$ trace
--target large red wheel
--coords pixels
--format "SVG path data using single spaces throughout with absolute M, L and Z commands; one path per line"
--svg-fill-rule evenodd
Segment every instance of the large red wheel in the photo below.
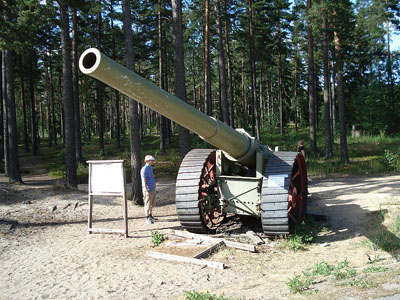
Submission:
M 305 162 L 304 158 L 302 154 L 298 154 L 294 162 L 290 180 L 288 196 L 288 214 L 291 228 L 296 225 L 300 224 L 304 219 L 306 214 L 308 189 L 307 184 L 307 174 Z
M 181 164 L 178 174 L 176 184 L 176 205 L 178 217 L 183 227 L 189 231 L 200 233 L 205 233 L 216 228 L 223 219 L 223 217 L 215 208 L 213 201 L 218 200 L 218 196 L 216 181 L 216 167 L 215 163 L 216 153 L 214 149 L 194 149 L 186 155 Z
M 219 204 L 213 205 L 212 201 L 218 201 L 218 194 L 216 176 L 216 153 L 214 150 L 208 157 L 204 165 L 200 180 L 199 203 L 199 207 L 201 216 L 203 223 L 207 228 L 208 230 L 212 230 L 216 229 L 223 220 L 224 216 L 217 211 L 216 206 Z

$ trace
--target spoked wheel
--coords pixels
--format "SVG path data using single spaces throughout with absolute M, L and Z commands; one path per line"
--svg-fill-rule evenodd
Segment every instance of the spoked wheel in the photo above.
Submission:
M 215 207 L 211 201 L 218 199 L 217 185 L 216 176 L 216 152 L 214 151 L 208 156 L 203 168 L 200 181 L 199 208 L 201 215 L 202 220 L 204 225 L 206 226 L 208 230 L 213 230 L 217 228 L 224 219 L 224 215 L 220 214 Z
M 292 230 L 295 225 L 301 224 L 304 219 L 306 214 L 307 204 L 307 196 L 308 192 L 307 183 L 307 174 L 304 157 L 300 154 L 298 154 L 294 162 L 289 187 L 288 205 L 288 209 L 289 223 Z
M 186 155 L 181 164 L 178 174 L 176 184 L 176 205 L 178 217 L 183 227 L 191 232 L 204 233 L 216 228 L 223 218 L 216 210 L 212 208 L 211 202 L 215 195 L 217 195 L 215 173 L 216 169 L 215 160 L 215 149 L 194 149 Z
M 300 154 L 296 152 L 274 152 L 269 159 L 264 173 L 263 180 L 261 200 L 261 219 L 264 233 L 273 236 L 289 234 L 296 224 L 300 224 L 304 219 L 306 213 L 307 203 L 307 175 L 304 157 Z

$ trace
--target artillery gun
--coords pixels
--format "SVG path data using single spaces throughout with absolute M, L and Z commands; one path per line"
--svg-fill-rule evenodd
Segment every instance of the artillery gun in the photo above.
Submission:
M 176 181 L 176 209 L 181 225 L 190 232 L 205 233 L 214 229 L 221 223 L 225 216 L 234 214 L 252 216 L 260 218 L 264 233 L 274 236 L 289 233 L 293 226 L 302 222 L 305 216 L 307 204 L 307 173 L 304 157 L 298 152 L 274 151 L 251 136 L 242 129 L 234 129 L 222 122 L 203 113 L 109 58 L 95 48 L 89 48 L 80 56 L 79 65 L 81 72 L 97 79 L 154 110 L 200 136 L 204 140 L 219 149 L 194 149 L 185 156 L 180 166 Z

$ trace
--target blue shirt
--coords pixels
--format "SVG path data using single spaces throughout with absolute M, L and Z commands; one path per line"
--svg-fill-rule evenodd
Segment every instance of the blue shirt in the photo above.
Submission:
M 152 166 L 150 166 L 146 164 L 146 165 L 142 167 L 141 171 L 142 187 L 143 191 L 155 191 L 156 186 L 154 177 L 153 170 Z

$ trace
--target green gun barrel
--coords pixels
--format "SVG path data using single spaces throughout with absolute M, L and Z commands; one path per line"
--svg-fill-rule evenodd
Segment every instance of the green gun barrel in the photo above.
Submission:
M 79 67 L 81 72 L 97 79 L 126 95 L 154 110 L 200 136 L 204 140 L 227 153 L 238 161 L 249 161 L 249 157 L 253 156 L 260 144 L 244 132 L 240 132 L 220 121 L 203 113 L 145 79 L 118 63 L 112 60 L 95 48 L 89 48 L 81 56 L 79 62 Z

